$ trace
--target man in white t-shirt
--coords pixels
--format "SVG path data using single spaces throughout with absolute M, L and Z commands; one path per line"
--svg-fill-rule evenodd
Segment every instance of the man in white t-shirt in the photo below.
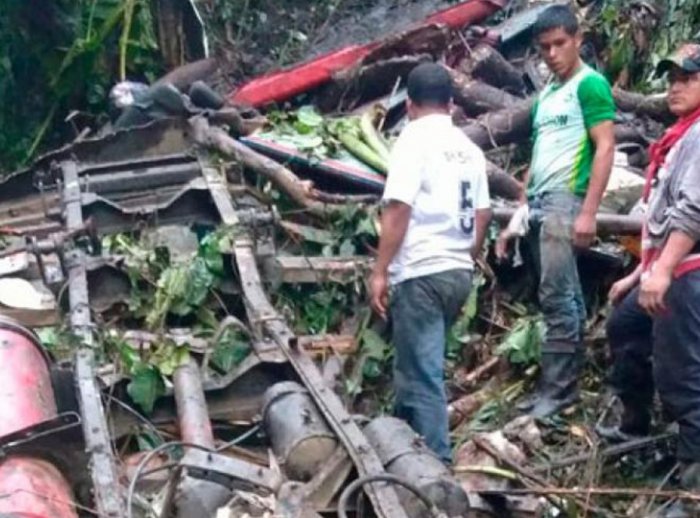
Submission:
M 387 182 L 383 197 L 384 204 L 378 257 L 370 281 L 372 308 L 383 318 L 391 316 L 395 354 L 394 379 L 396 416 L 405 420 L 425 439 L 428 446 L 445 462 L 451 461 L 446 398 L 443 377 L 446 334 L 457 317 L 469 294 L 475 257 L 481 249 L 490 217 L 490 201 L 486 173 L 486 161 L 482 151 L 452 124 L 450 113 L 452 85 L 447 71 L 438 64 L 427 63 L 416 67 L 409 76 L 407 109 L 411 121 L 401 134 L 392 151 Z

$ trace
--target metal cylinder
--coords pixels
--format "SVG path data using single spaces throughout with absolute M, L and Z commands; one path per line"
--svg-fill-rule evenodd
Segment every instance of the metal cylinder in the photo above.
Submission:
M 214 437 L 203 387 L 201 375 L 198 364 L 194 359 L 190 358 L 187 363 L 178 367 L 173 374 L 173 382 L 180 434 L 182 441 L 213 449 L 215 445 Z M 216 514 L 217 509 L 225 504 L 230 498 L 231 490 L 213 481 L 195 479 L 185 476 L 178 486 L 176 517 L 181 518 L 188 518 L 194 516 L 212 516 Z
M 199 367 L 194 359 L 190 358 L 187 363 L 176 368 L 173 375 L 173 385 L 178 417 L 178 423 L 182 441 L 213 449 L 215 443 L 204 392 Z
M 422 439 L 414 432 L 406 422 L 392 417 L 380 417 L 373 420 L 363 429 L 371 446 L 375 449 L 385 468 L 389 473 L 399 476 L 414 484 L 424 492 L 426 496 L 449 516 L 466 516 L 469 510 L 469 501 L 466 493 L 458 481 L 453 478 L 448 469 L 426 445 Z M 425 508 L 418 498 L 406 489 L 397 487 L 396 491 L 407 513 L 413 518 L 425 517 Z
M 30 331 L 11 319 L 0 317 L 0 386 L 0 437 L 57 417 L 57 410 L 49 370 L 49 361 L 37 337 Z
M 0 513 L 6 513 L 11 516 L 28 516 L 32 518 L 78 518 L 73 505 L 74 500 L 70 487 L 65 479 L 55 466 L 48 462 L 37 458 L 27 457 L 11 457 L 0 464 Z
M 0 437 L 28 428 L 57 417 L 57 409 L 49 371 L 49 360 L 36 335 L 15 321 L 4 317 L 0 317 L 0 422 Z M 45 460 L 36 457 L 20 455 L 16 456 L 11 455 L 0 462 L 0 513 L 37 518 L 78 518 L 74 506 L 74 498 L 69 484 L 56 467 Z
M 267 390 L 264 396 L 263 411 L 263 424 L 272 444 L 274 452 L 287 476 L 296 481 L 308 481 L 336 449 L 338 442 L 323 418 L 307 391 L 296 382 L 282 382 L 274 385 Z

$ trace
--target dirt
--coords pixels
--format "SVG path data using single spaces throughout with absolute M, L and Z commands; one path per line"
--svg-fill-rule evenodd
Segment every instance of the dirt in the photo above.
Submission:
M 203 5 L 203 13 L 210 40 L 215 53 L 223 58 L 230 67 L 227 74 L 234 83 L 279 67 L 287 66 L 351 44 L 362 44 L 403 29 L 421 20 L 431 13 L 455 3 L 442 0 L 285 0 L 264 0 L 253 2 L 236 2 L 220 0 Z

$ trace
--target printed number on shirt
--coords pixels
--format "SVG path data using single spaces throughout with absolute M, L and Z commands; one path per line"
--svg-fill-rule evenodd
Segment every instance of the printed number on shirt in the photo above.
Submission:
M 462 181 L 460 184 L 460 208 L 459 215 L 460 227 L 463 232 L 470 235 L 474 229 L 474 216 L 473 203 L 470 195 L 471 185 L 470 181 Z

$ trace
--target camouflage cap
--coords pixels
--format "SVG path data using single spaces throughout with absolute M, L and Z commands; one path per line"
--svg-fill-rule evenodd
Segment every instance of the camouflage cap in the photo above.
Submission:
M 662 75 L 669 71 L 670 68 L 675 65 L 687 72 L 691 73 L 700 72 L 700 44 L 687 43 L 678 48 L 676 51 L 669 56 L 661 60 L 657 66 L 656 71 L 657 75 Z

